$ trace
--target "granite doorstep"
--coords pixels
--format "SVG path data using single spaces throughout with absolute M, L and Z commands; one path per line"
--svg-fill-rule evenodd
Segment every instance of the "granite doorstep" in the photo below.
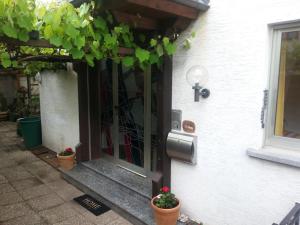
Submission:
M 80 165 L 77 166 L 77 167 L 65 174 L 66 178 L 88 194 L 99 200 L 105 204 L 109 206 L 119 214 L 123 216 L 127 219 L 137 224 L 144 224 L 153 225 L 154 223 L 152 214 L 152 210 L 149 203 L 149 199 L 145 197 L 140 195 L 133 191 L 119 184 L 112 181 L 112 180 L 100 175 L 93 171 Z

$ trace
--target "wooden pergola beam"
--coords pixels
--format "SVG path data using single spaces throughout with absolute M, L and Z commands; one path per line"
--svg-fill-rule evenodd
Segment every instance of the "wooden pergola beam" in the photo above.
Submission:
M 0 76 L 2 75 L 6 75 L 17 76 L 22 74 L 22 71 L 18 69 L 5 69 L 1 70 L 0 68 Z
M 39 39 L 41 40 L 30 40 L 26 42 L 22 42 L 22 41 L 10 38 L 2 37 L 0 37 L 0 42 L 5 43 L 9 45 L 14 47 L 27 46 L 33 47 L 48 48 L 55 48 L 54 46 L 50 44 L 47 40 Z
M 37 40 L 30 40 L 26 42 L 23 42 L 15 39 L 3 37 L 0 37 L 0 42 L 5 43 L 11 46 L 17 47 L 24 46 L 36 47 L 41 48 L 57 48 L 56 46 L 52 45 L 46 40 L 41 39 Z M 122 55 L 130 55 L 134 53 L 134 50 L 129 48 L 121 47 L 119 49 L 119 54 Z

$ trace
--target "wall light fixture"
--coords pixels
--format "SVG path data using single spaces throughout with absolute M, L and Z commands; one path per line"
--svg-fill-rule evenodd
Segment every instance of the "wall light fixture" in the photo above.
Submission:
M 187 71 L 186 78 L 187 81 L 194 90 L 195 94 L 194 95 L 194 100 L 195 102 L 199 102 L 200 98 L 200 96 L 205 99 L 209 97 L 210 95 L 210 90 L 203 87 L 206 85 L 206 84 L 208 80 L 208 72 L 204 67 L 197 65 L 192 67 Z

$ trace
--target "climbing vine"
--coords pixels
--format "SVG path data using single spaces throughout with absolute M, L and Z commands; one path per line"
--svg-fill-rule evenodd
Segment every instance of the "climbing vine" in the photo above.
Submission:
M 152 64 L 160 64 L 164 55 L 174 55 L 176 48 L 174 41 L 178 35 L 174 34 L 167 36 L 156 34 L 151 37 L 147 37 L 143 35 L 136 35 L 127 24 L 116 24 L 111 13 L 101 8 L 101 2 L 96 4 L 93 2 L 83 4 L 77 8 L 68 2 L 56 3 L 52 3 L 48 5 L 37 5 L 34 0 L 0 0 L 0 24 L 0 37 L 6 37 L 26 42 L 33 38 L 45 39 L 53 45 L 52 49 L 21 47 L 15 48 L 5 43 L 0 43 L 0 56 L 1 64 L 4 68 L 25 66 L 19 58 L 24 55 L 59 55 L 70 56 L 76 60 L 85 60 L 90 66 L 94 66 L 94 61 L 109 58 L 128 67 L 138 66 L 143 69 Z M 119 50 L 122 46 L 133 50 L 133 54 L 125 56 L 120 55 Z

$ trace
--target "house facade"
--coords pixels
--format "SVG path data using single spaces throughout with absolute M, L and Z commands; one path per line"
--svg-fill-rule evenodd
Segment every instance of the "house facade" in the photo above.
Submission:
M 84 147 L 89 149 L 84 161 L 104 157 L 91 149 L 96 148 L 111 158 L 118 149 L 117 162 L 123 167 L 147 177 L 157 177 L 157 184 L 171 184 L 172 190 L 182 202 L 182 212 L 208 225 L 224 224 L 229 225 L 268 225 L 280 221 L 300 198 L 300 173 L 299 136 L 300 132 L 298 118 L 300 90 L 299 72 L 297 68 L 299 57 L 297 50 L 300 45 L 300 18 L 299 14 L 300 2 L 296 0 L 281 1 L 277 0 L 230 1 L 226 0 L 215 0 L 210 2 L 210 9 L 199 16 L 180 37 L 177 42 L 179 47 L 172 61 L 172 71 L 170 72 L 171 61 L 162 72 L 151 70 L 142 75 L 135 71 L 127 71 L 104 61 L 91 73 L 103 75 L 98 80 L 94 77 L 84 79 L 82 71 L 76 70 L 77 74 L 53 74 L 52 82 L 42 82 L 41 89 L 41 107 L 43 128 L 43 139 L 47 147 L 56 150 L 81 143 L 77 148 L 82 154 Z M 167 178 L 161 182 L 156 170 L 158 161 L 153 160 L 153 154 L 160 154 L 166 147 L 166 132 L 171 131 L 171 109 L 182 111 L 182 120 L 194 121 L 195 131 L 192 135 L 197 136 L 197 164 L 191 165 L 175 159 L 167 158 L 162 167 L 162 176 L 165 176 L 168 167 Z M 187 73 L 196 64 L 207 70 L 205 88 L 210 89 L 211 95 L 205 99 L 200 97 L 199 103 L 194 101 L 194 90 L 187 79 Z M 63 91 L 68 99 L 60 100 L 51 99 L 42 93 L 52 84 L 51 92 L 54 96 Z M 80 92 L 82 85 L 98 83 L 102 84 L 102 92 L 97 92 L 97 86 L 93 86 L 83 96 Z M 181 47 L 183 42 L 194 31 L 198 34 L 191 41 L 191 48 L 187 50 Z M 48 140 L 54 132 L 60 135 L 61 144 L 58 146 Z M 82 143 L 81 136 L 86 130 L 90 133 L 88 143 Z M 49 108 L 54 116 L 59 112 L 62 118 L 53 118 L 47 124 Z M 80 121 L 81 115 L 98 118 L 87 123 Z M 86 110 L 81 111 L 76 100 L 79 94 L 79 104 L 86 103 Z M 139 148 L 141 154 L 127 154 L 134 148 Z M 127 111 L 120 110 L 122 100 L 126 103 Z M 97 106 L 98 114 L 91 113 L 91 106 Z M 71 79 L 72 88 L 62 84 Z M 155 152 L 152 147 L 153 142 L 160 144 Z M 157 81 L 158 92 L 154 91 L 155 83 L 151 77 Z M 156 108 L 152 106 L 157 99 L 161 99 Z M 91 93 L 98 97 L 90 100 Z M 48 78 L 47 72 L 41 76 Z M 91 186 L 83 190 L 91 191 Z M 147 82 L 152 84 L 150 91 Z M 127 161 L 122 165 L 119 160 Z M 135 169 L 139 166 L 146 170 Z M 101 139 L 102 143 L 93 142 Z M 186 133 L 181 128 L 180 133 Z M 76 89 L 79 85 L 79 93 Z

